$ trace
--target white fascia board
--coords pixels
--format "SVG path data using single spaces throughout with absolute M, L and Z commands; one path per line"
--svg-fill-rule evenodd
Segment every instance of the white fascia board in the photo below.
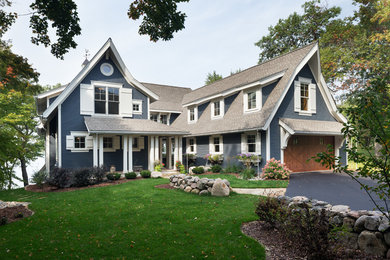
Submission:
M 318 44 L 318 42 L 310 51 L 306 56 L 298 65 L 295 69 L 294 72 L 287 83 L 283 92 L 270 115 L 265 124 L 263 127 L 263 130 L 269 129 L 268 128 L 286 95 L 292 83 L 296 76 L 299 72 L 315 53 L 319 51 Z
M 56 99 L 45 111 L 42 116 L 44 117 L 42 118 L 47 118 L 54 110 L 58 105 L 63 103 L 63 102 L 73 91 L 76 87 L 82 80 L 90 71 L 96 64 L 105 53 L 111 45 L 112 42 L 110 38 L 95 55 L 87 65 L 83 67 L 83 68 Z
M 295 131 L 282 121 L 280 119 L 279 121 L 279 125 L 283 127 L 290 135 L 294 135 L 295 133 Z
M 283 71 L 270 75 L 259 80 L 242 86 L 235 87 L 231 89 L 222 92 L 214 95 L 199 99 L 190 103 L 184 104 L 183 103 L 183 107 L 185 107 L 202 104 L 213 99 L 215 99 L 228 96 L 236 92 L 253 87 L 258 86 L 263 86 L 271 83 L 282 77 L 285 73 L 285 69 Z
M 66 87 L 67 86 L 63 86 L 61 87 L 47 91 L 43 93 L 37 95 L 36 98 L 40 99 L 48 97 L 51 97 L 63 91 Z
M 255 128 L 249 128 L 245 129 L 229 130 L 226 131 L 210 132 L 199 134 L 188 134 L 183 137 L 191 137 L 202 136 L 219 135 L 234 133 L 249 132 L 254 131 L 258 131 L 263 129 Z
M 139 88 L 141 91 L 145 93 L 151 97 L 156 100 L 159 100 L 159 96 L 144 86 L 138 81 L 134 78 L 128 70 L 120 56 L 115 46 L 111 40 L 110 38 L 111 45 L 110 43 L 111 50 L 113 51 L 113 52 L 116 59 L 119 64 L 118 64 L 122 71 L 127 81 L 132 84 Z
M 154 112 L 165 113 L 177 113 L 181 114 L 182 112 L 183 111 L 170 110 L 166 110 L 154 109 L 150 109 L 150 112 Z
M 120 131 L 112 130 L 98 130 L 90 131 L 88 130 L 89 133 L 94 134 L 128 134 L 147 135 L 187 135 L 188 133 L 189 132 L 184 132 L 176 131 L 178 132 L 172 131 L 173 132 L 155 131 L 130 131 L 124 130 Z
M 332 113 L 337 119 L 343 123 L 347 123 L 347 119 L 340 113 L 338 111 L 337 107 L 331 94 L 327 86 L 324 78 L 322 74 L 320 76 L 320 81 L 323 86 L 323 89 L 325 93 L 326 97 L 326 101 L 329 102 L 332 109 Z

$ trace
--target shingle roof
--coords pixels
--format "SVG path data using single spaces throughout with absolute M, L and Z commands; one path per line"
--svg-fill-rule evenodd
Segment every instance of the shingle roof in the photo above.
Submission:
M 183 131 L 173 127 L 160 123 L 155 122 L 151 120 L 140 119 L 120 118 L 98 117 L 84 117 L 84 121 L 87 128 L 90 133 L 98 133 L 102 132 L 106 133 L 129 134 L 164 134 L 175 135 L 188 134 L 188 132 Z
M 155 101 L 150 104 L 150 109 L 153 110 L 176 111 L 181 112 L 182 110 L 181 102 L 185 94 L 191 92 L 191 89 L 189 88 L 180 87 L 163 85 L 159 84 L 147 83 L 142 82 L 143 85 L 155 93 L 159 96 L 159 100 Z
M 343 126 L 344 125 L 340 123 L 335 121 L 327 121 L 309 120 L 297 119 L 285 118 L 281 118 L 280 120 L 293 130 L 296 134 L 305 133 L 319 133 L 324 134 L 328 133 L 333 135 L 336 134 L 341 134 L 341 130 Z
M 173 126 L 189 132 L 193 135 L 204 135 L 218 133 L 236 132 L 241 130 L 256 129 L 262 128 L 271 114 L 297 67 L 313 48 L 316 43 L 313 43 L 253 67 L 193 91 L 183 97 L 183 104 L 192 102 L 200 98 L 205 97 L 240 86 L 252 83 L 281 71 L 285 71 L 284 75 L 277 83 L 265 102 L 261 110 L 257 112 L 248 113 L 244 113 L 243 108 L 243 91 L 240 92 L 224 115 L 222 119 L 211 119 L 211 105 L 209 104 L 196 123 L 192 124 L 188 124 L 187 119 L 187 113 L 183 113 L 174 121 Z

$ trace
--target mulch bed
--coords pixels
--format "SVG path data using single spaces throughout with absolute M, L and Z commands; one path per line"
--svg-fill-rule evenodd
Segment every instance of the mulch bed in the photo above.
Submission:
M 144 178 L 128 179 L 124 178 L 122 179 L 113 181 L 109 181 L 93 185 L 86 186 L 82 187 L 59 188 L 55 186 L 52 186 L 48 184 L 44 184 L 42 188 L 36 185 L 29 185 L 25 187 L 25 190 L 35 192 L 62 192 L 73 191 L 78 190 L 91 188 L 108 186 L 112 185 L 116 185 L 132 181 L 143 179 Z
M 35 213 L 27 208 L 28 207 L 22 206 L 17 206 L 15 207 L 8 207 L 1 209 L 0 210 L 0 219 L 4 217 L 8 218 L 7 219 L 7 223 L 9 223 L 17 221 L 30 216 L 34 214 Z
M 154 186 L 155 188 L 168 189 L 176 189 L 172 186 L 169 185 L 171 184 L 162 184 Z

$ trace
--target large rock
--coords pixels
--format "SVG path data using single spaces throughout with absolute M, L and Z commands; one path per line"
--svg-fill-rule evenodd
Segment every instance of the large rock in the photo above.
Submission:
M 350 207 L 345 205 L 336 205 L 332 207 L 331 210 L 333 212 L 346 212 L 350 211 Z
M 353 228 L 355 223 L 355 219 L 354 219 L 350 217 L 346 217 L 344 218 L 343 219 L 343 226 L 349 229 L 349 230 L 353 230 Z
M 192 189 L 198 188 L 197 187 L 197 183 L 193 183 L 190 185 Z
M 337 242 L 341 243 L 343 246 L 349 249 L 354 249 L 354 250 L 358 249 L 358 234 L 354 233 L 340 231 L 337 235 L 338 239 Z
M 374 232 L 366 231 L 366 230 L 359 234 L 358 241 L 359 248 L 363 251 L 368 254 L 379 256 L 385 256 L 386 252 L 387 252 L 387 248 L 383 241 L 376 236 Z
M 191 193 L 198 194 L 199 194 L 200 190 L 196 188 L 195 188 L 191 190 Z
M 366 218 L 364 227 L 368 230 L 372 231 L 376 231 L 378 229 L 380 222 L 380 217 L 378 216 L 370 216 Z
M 384 239 L 387 245 L 390 246 L 390 232 L 386 232 L 385 234 L 384 232 Z
M 216 179 L 213 186 L 211 190 L 211 195 L 214 196 L 229 196 L 230 192 L 230 190 L 226 183 L 221 180 L 222 179 L 218 179 L 220 178 Z
M 358 233 L 362 232 L 365 228 L 365 222 L 368 217 L 367 215 L 364 215 L 360 217 L 356 220 L 354 227 L 354 231 Z
M 199 192 L 199 195 L 204 196 L 202 195 L 207 195 L 210 193 L 206 190 L 203 190 Z
M 296 203 L 300 203 L 300 202 L 304 203 L 309 202 L 309 199 L 307 197 L 303 196 L 296 196 L 292 198 L 292 202 Z
M 205 185 L 202 181 L 199 181 L 196 185 L 196 187 L 200 190 L 204 190 L 206 186 Z
M 191 192 L 192 188 L 189 186 L 188 186 L 183 190 L 186 192 Z

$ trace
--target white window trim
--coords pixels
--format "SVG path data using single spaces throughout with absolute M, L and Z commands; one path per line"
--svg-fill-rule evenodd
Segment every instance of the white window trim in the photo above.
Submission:
M 197 152 L 197 150 L 196 137 L 188 137 L 186 141 L 187 141 L 186 144 L 186 150 L 187 154 L 196 154 Z M 190 150 L 190 139 L 193 139 L 194 141 L 194 150 L 192 153 Z
M 109 137 L 113 139 L 113 147 L 111 148 L 103 148 L 103 151 L 106 152 L 115 152 L 120 149 L 120 141 L 119 143 L 116 143 L 115 138 L 120 138 L 120 137 L 116 135 L 105 134 L 101 136 L 103 137 L 101 138 L 108 137 Z M 117 146 L 115 145 L 117 144 Z M 123 138 L 122 139 L 123 141 Z
M 106 113 L 105 114 L 99 113 L 95 113 L 95 103 L 94 104 L 94 111 L 93 116 L 101 116 L 120 117 L 124 117 L 121 115 L 120 106 L 120 98 L 121 90 L 120 90 L 123 86 L 123 84 L 117 83 L 108 82 L 100 81 L 91 81 L 91 85 L 93 86 L 93 101 L 95 102 L 95 87 L 104 87 L 106 88 L 106 92 L 105 109 Z M 118 104 L 118 110 L 119 114 L 109 114 L 108 111 L 108 92 L 107 88 L 117 88 L 119 89 L 118 96 L 119 99 Z
M 194 108 L 193 106 L 194 112 L 194 120 L 190 120 L 190 109 L 192 108 L 187 108 L 187 114 L 188 122 L 189 124 L 196 123 L 198 119 L 198 108 L 196 105 Z
M 247 90 L 244 92 L 243 99 L 244 113 L 250 113 L 260 111 L 262 107 L 262 88 L 256 88 L 254 89 Z M 256 107 L 251 109 L 248 108 L 248 94 L 252 92 L 255 92 L 256 94 Z
M 301 86 L 301 83 L 308 84 L 308 110 L 301 110 L 300 107 L 300 102 L 299 104 L 299 108 L 296 108 L 296 104 L 294 104 L 295 108 L 294 111 L 299 113 L 299 115 L 306 116 L 313 116 L 311 115 L 316 113 L 314 112 L 312 112 L 312 102 L 314 102 L 310 99 L 312 98 L 311 88 L 312 84 L 313 86 L 312 79 L 303 77 L 298 77 L 298 81 L 294 81 L 294 89 L 297 85 Z M 294 96 L 294 98 L 295 102 L 297 102 L 299 98 L 299 103 L 301 98 L 301 93 L 296 91 L 294 91 L 294 95 L 298 95 L 300 97 L 298 98 Z
M 221 135 L 212 135 L 211 137 L 210 135 L 209 142 L 209 153 L 212 154 L 223 154 L 223 136 Z M 214 141 L 213 143 L 214 139 L 215 138 L 219 138 L 220 152 L 215 152 Z
M 211 101 L 211 118 L 212 120 L 216 119 L 220 119 L 223 118 L 225 110 L 224 112 L 224 100 L 222 97 L 222 99 Z M 215 102 L 219 102 L 220 106 L 220 115 L 216 116 L 214 116 L 215 108 Z
M 138 115 L 142 114 L 142 102 L 143 104 L 142 100 L 138 100 L 134 99 L 132 101 L 132 105 L 137 104 L 135 105 L 139 105 L 139 109 L 141 110 L 137 111 L 136 112 L 133 108 L 133 114 L 137 114 Z
M 88 148 L 87 141 L 87 137 L 89 136 L 88 132 L 84 131 L 71 131 L 69 136 L 71 136 L 73 140 L 73 148 L 69 149 L 67 147 L 67 150 L 70 150 L 72 152 L 89 152 L 90 148 Z M 75 148 L 75 145 L 74 140 L 75 142 L 75 137 L 85 137 L 85 148 Z
M 132 144 L 134 144 L 134 140 L 137 139 L 138 139 L 137 141 L 138 147 L 136 148 L 132 147 L 132 151 L 134 152 L 138 152 L 141 151 L 140 144 L 140 138 L 144 138 L 140 136 L 132 136 L 133 141 Z M 123 141 L 124 140 L 122 137 L 122 147 L 124 146 Z
M 257 155 L 261 155 L 261 137 L 260 132 L 253 131 L 251 132 L 246 132 L 242 134 L 241 141 L 241 153 L 253 154 Z M 247 136 L 249 135 L 255 135 L 255 152 L 249 152 L 248 149 Z

